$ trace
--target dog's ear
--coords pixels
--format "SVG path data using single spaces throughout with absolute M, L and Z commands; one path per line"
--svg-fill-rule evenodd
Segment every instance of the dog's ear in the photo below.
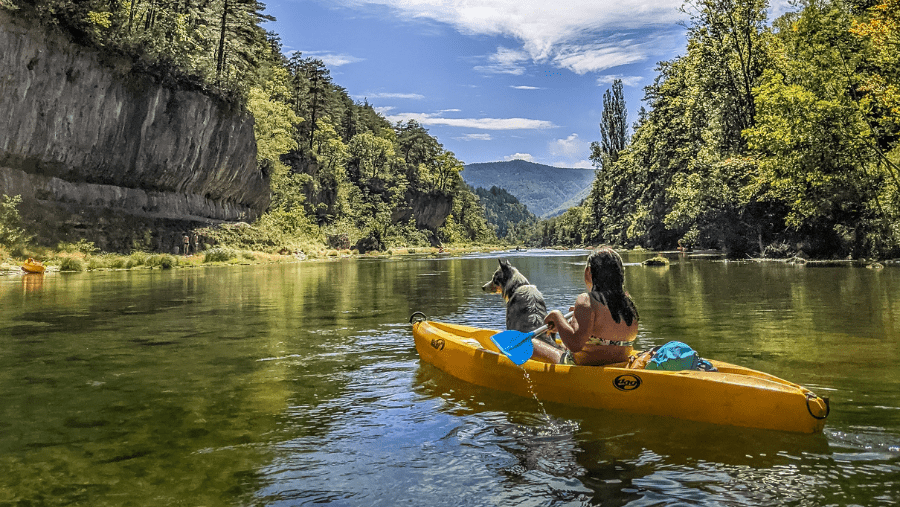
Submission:
M 499 259 L 499 263 L 501 267 L 505 269 L 509 269 L 511 266 L 508 260 L 506 259 Z

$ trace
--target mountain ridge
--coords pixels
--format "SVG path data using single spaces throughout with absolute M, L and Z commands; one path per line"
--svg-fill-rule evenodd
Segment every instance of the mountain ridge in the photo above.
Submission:
M 543 219 L 560 215 L 570 208 L 579 204 L 588 194 L 595 177 L 595 171 L 590 169 L 562 168 L 529 162 L 524 160 L 466 164 L 461 174 L 468 185 L 488 189 L 492 186 L 502 188 L 513 195 L 533 213 Z

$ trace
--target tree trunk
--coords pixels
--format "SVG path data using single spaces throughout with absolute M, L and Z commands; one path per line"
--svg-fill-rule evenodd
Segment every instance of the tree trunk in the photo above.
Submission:
M 225 43 L 227 19 L 229 4 L 229 0 L 224 0 L 221 22 L 220 35 L 217 54 L 217 63 L 216 76 L 218 80 L 224 70 L 225 62 Z

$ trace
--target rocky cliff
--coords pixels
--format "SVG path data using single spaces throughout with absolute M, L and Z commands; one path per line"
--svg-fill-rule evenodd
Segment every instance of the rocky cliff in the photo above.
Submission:
M 257 169 L 252 117 L 241 107 L 196 91 L 173 89 L 157 83 L 151 76 L 131 74 L 129 61 L 71 44 L 65 37 L 48 32 L 0 10 L 0 194 L 23 196 L 20 211 L 41 244 L 89 239 L 105 250 L 128 251 L 136 241 L 156 250 L 171 250 L 180 240 L 180 233 L 196 227 L 229 221 L 251 221 L 267 208 L 269 196 L 268 178 Z

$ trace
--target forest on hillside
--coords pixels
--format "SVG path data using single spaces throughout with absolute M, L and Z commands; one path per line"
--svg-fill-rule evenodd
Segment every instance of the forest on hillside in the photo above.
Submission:
M 494 186 L 488 189 L 479 186 L 473 190 L 484 210 L 487 222 L 493 227 L 498 238 L 509 244 L 525 244 L 532 243 L 532 233 L 540 220 L 517 198 L 505 189 Z
M 658 64 L 656 80 L 648 87 L 630 137 L 621 81 L 604 93 L 600 137 L 590 153 L 598 173 L 589 195 L 581 205 L 515 235 L 536 244 L 574 246 L 600 244 L 654 249 L 721 248 L 736 256 L 805 254 L 817 257 L 900 257 L 900 0 L 798 0 L 795 11 L 770 21 L 766 0 L 690 0 L 682 7 L 689 16 L 685 54 Z M 300 248 L 304 242 L 326 242 L 363 251 L 403 245 L 496 242 L 495 230 L 486 222 L 484 206 L 459 176 L 464 164 L 414 121 L 392 125 L 366 103 L 353 102 L 346 90 L 333 82 L 323 62 L 297 53 L 284 55 L 277 34 L 264 32 L 264 4 L 254 0 L 0 0 L 1 6 L 118 58 L 131 58 L 134 70 L 176 86 L 198 89 L 244 105 L 254 115 L 259 167 L 271 176 L 272 208 L 251 226 L 228 229 L 228 240 L 252 249 Z
M 79 0 L 2 1 L 1 5 L 17 15 L 69 35 L 74 43 L 95 47 L 112 59 L 125 58 L 131 62 L 130 71 L 175 87 L 200 90 L 248 109 L 254 118 L 259 169 L 270 176 L 272 197 L 270 210 L 255 223 L 208 232 L 222 243 L 262 251 L 296 250 L 315 244 L 330 243 L 333 248 L 358 248 L 361 252 L 388 249 L 394 245 L 417 246 L 495 241 L 476 197 L 459 176 L 464 165 L 414 120 L 393 125 L 366 103 L 355 102 L 344 88 L 333 82 L 323 61 L 296 53 L 284 55 L 278 35 L 264 30 L 261 25 L 272 18 L 264 13 L 264 4 L 254 0 Z
M 900 41 L 900 0 L 802 0 L 795 5 L 798 11 L 769 22 L 765 0 L 692 0 L 683 6 L 690 16 L 686 54 L 658 64 L 658 77 L 645 90 L 644 102 L 629 140 L 620 81 L 604 94 L 600 141 L 593 144 L 591 158 L 599 170 L 590 195 L 582 205 L 540 225 L 540 243 L 576 245 L 599 242 L 656 249 L 676 247 L 722 248 L 737 256 L 757 254 L 778 256 L 802 253 L 817 257 L 891 257 L 900 255 Z
M 514 196 L 522 203 L 527 205 L 530 211 L 539 217 L 546 218 L 556 216 L 577 205 L 585 198 L 595 177 L 595 171 L 591 169 L 584 169 L 557 167 L 517 159 L 508 161 L 466 164 L 462 176 L 466 183 L 473 187 L 488 189 L 494 186 L 502 188 Z

